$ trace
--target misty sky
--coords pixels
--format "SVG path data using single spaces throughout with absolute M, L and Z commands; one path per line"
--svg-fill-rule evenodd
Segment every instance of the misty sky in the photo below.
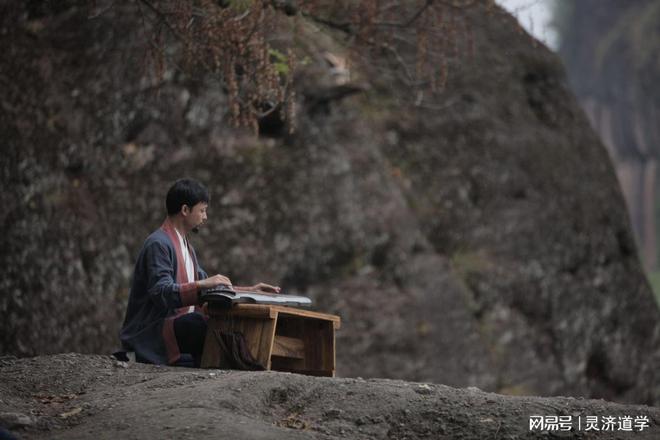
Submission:
M 551 49 L 556 50 L 558 45 L 558 37 L 556 31 L 551 27 L 552 11 L 551 6 L 555 0 L 496 0 L 497 3 L 516 17 L 524 28 L 538 39 L 545 43 Z

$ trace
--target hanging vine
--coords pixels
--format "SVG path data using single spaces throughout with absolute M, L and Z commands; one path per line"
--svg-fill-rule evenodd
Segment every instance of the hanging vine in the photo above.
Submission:
M 449 76 L 448 59 L 475 52 L 472 33 L 463 12 L 476 4 L 491 8 L 494 0 L 416 0 L 404 1 L 364 0 L 354 1 L 302 0 L 298 2 L 286 0 L 134 0 L 138 6 L 144 27 L 146 46 L 145 62 L 155 78 L 163 78 L 169 64 L 190 72 L 200 72 L 217 76 L 225 87 L 229 100 L 229 120 L 236 127 L 247 127 L 258 133 L 258 120 L 275 111 L 280 112 L 291 132 L 295 126 L 295 102 L 292 80 L 297 65 L 294 50 L 288 50 L 285 55 L 270 46 L 269 37 L 275 26 L 275 16 L 282 13 L 304 18 L 345 33 L 352 53 L 359 56 L 371 51 L 386 52 L 397 65 L 403 80 L 414 89 L 436 92 L 445 88 Z

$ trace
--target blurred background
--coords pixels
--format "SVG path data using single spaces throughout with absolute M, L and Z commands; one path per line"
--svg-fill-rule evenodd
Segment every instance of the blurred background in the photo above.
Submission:
M 192 240 L 204 269 L 228 275 L 237 285 L 261 281 L 281 285 L 285 292 L 310 295 L 317 310 L 342 316 L 342 328 L 337 337 L 338 376 L 383 377 L 477 387 L 506 394 L 570 395 L 649 404 L 660 404 L 660 310 L 650 284 L 657 272 L 655 151 L 658 138 L 658 91 L 652 87 L 658 77 L 660 2 L 601 0 L 499 2 L 489 1 L 308 1 L 244 0 L 196 3 L 182 0 L 98 2 L 33 0 L 26 2 L 0 1 L 0 137 L 2 141 L 0 235 L 0 355 L 29 356 L 60 352 L 109 353 L 116 348 L 135 260 L 145 237 L 164 221 L 164 194 L 175 179 L 189 175 L 207 183 L 212 196 L 208 225 Z
M 640 255 L 656 295 L 660 295 L 660 278 L 657 239 L 660 222 L 659 194 L 656 173 L 660 130 L 658 105 L 660 97 L 654 84 L 660 72 L 660 64 L 656 56 L 660 42 L 660 2 L 649 0 L 632 1 L 522 0 L 497 0 L 499 4 L 516 16 L 523 27 L 560 56 L 567 70 L 571 87 L 594 128 L 606 147 L 615 167 L 624 195 Z

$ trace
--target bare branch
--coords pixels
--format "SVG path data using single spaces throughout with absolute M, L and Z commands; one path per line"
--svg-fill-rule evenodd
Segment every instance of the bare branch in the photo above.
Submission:
M 374 22 L 374 26 L 395 27 L 404 27 L 402 28 L 408 27 L 414 23 L 422 14 L 427 8 L 433 4 L 434 0 L 426 0 L 425 4 L 405 22 Z
M 236 17 L 232 18 L 232 21 L 240 21 L 250 15 L 251 11 L 250 9 L 247 9 L 244 13 Z
M 337 23 L 330 20 L 325 19 L 303 11 L 302 14 L 303 16 L 312 20 L 316 22 L 341 31 L 351 35 L 355 34 L 354 33 L 350 22 Z
M 463 0 L 462 2 L 459 0 L 435 0 L 442 4 L 449 7 L 456 9 L 464 9 L 470 7 L 475 4 L 479 0 Z
M 406 77 L 410 82 L 414 81 L 413 77 L 408 68 L 405 62 L 401 56 L 395 48 L 387 43 L 383 43 L 380 47 L 387 50 L 392 53 L 395 58 L 404 70 Z
M 175 37 L 181 41 L 185 41 L 185 38 L 170 24 L 165 15 L 162 11 L 157 8 L 148 0 L 137 0 L 138 2 L 143 4 L 149 8 L 153 12 L 157 15 L 160 20 L 168 29 Z
M 106 7 L 101 9 L 94 14 L 87 17 L 90 20 L 96 19 L 114 7 L 115 3 L 115 1 L 112 1 L 109 6 Z

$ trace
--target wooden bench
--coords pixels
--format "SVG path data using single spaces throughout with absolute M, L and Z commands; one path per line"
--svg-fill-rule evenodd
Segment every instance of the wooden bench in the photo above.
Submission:
M 284 306 L 252 304 L 238 304 L 229 309 L 216 306 L 209 302 L 209 315 L 208 328 L 201 365 L 202 368 L 227 368 L 229 364 L 226 359 L 222 359 L 221 351 L 215 336 L 215 331 L 241 331 L 245 337 L 252 356 L 268 370 L 285 371 L 318 376 L 335 376 L 335 330 L 340 327 L 340 318 L 337 316 Z

